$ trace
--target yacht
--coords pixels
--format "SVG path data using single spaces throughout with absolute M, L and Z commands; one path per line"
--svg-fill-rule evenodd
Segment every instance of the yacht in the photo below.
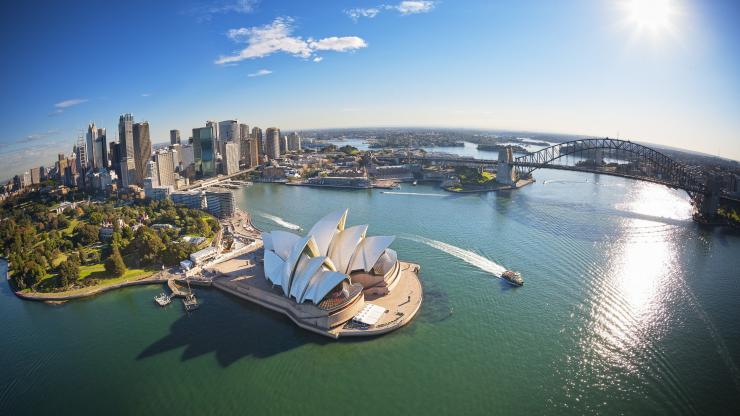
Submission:
M 520 273 L 509 270 L 504 271 L 501 276 L 504 280 L 515 286 L 522 286 L 524 282 L 522 277 Z
M 154 299 L 155 301 L 158 305 L 163 307 L 171 303 L 171 297 L 164 293 L 161 293 L 161 294 L 155 297 Z

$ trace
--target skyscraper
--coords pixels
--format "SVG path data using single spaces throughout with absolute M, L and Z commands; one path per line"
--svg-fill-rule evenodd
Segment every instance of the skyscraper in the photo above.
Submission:
M 241 123 L 243 124 L 239 124 L 239 132 L 240 154 L 240 161 L 248 165 L 249 145 L 249 141 L 250 137 L 249 130 L 249 125 Z
M 253 138 L 249 138 L 247 147 L 248 149 L 248 153 L 247 157 L 246 162 L 248 168 L 253 168 L 259 165 L 259 157 L 258 140 Z
M 85 150 L 86 156 L 86 166 L 91 169 L 95 170 L 95 143 L 97 139 L 97 134 L 98 132 L 94 122 L 89 124 L 87 129 Z
M 298 132 L 292 132 L 288 137 L 288 150 L 291 151 L 300 151 L 301 149 L 301 137 L 296 133 Z
M 174 130 L 170 130 L 170 141 L 171 145 L 180 144 L 181 142 L 180 135 L 180 131 L 176 129 L 172 129 Z
M 193 129 L 193 149 L 195 169 L 198 174 L 204 177 L 213 176 L 216 172 L 216 152 L 215 148 L 216 134 L 216 130 L 217 126 L 213 124 L 207 126 Z
M 265 130 L 265 154 L 271 159 L 276 159 L 280 158 L 280 132 L 278 128 L 271 127 Z
M 118 172 L 123 187 L 127 187 L 135 182 L 135 166 L 133 140 L 133 125 L 134 117 L 129 113 L 119 116 L 119 144 L 118 148 L 119 158 L 120 172 Z
M 231 141 L 225 144 L 225 151 L 223 156 L 224 166 L 224 172 L 227 176 L 235 173 L 239 171 L 239 143 Z
M 149 130 L 149 126 L 148 122 L 143 122 L 133 124 L 133 145 L 134 149 L 135 181 L 138 184 L 142 184 L 146 173 L 147 163 L 151 159 L 152 149 Z
M 113 141 L 109 143 L 109 152 L 110 166 L 112 170 L 116 172 L 117 177 L 119 178 L 121 177 L 120 162 L 120 150 L 119 143 Z
M 284 154 L 287 153 L 288 149 L 288 138 L 289 137 L 280 135 L 280 154 Z M 279 128 L 278 131 L 279 133 Z
M 163 149 L 156 152 L 154 156 L 154 161 L 156 165 L 156 172 L 158 176 L 158 180 L 159 186 L 175 186 L 176 179 L 174 169 L 174 159 L 173 161 L 174 152 L 169 149 Z
M 101 171 L 108 168 L 108 162 L 106 128 L 99 128 L 97 132 L 97 136 L 94 142 L 93 149 L 93 167 L 95 171 Z
M 260 128 L 256 126 L 252 128 L 252 135 L 251 133 L 252 138 L 256 140 L 257 142 L 258 148 L 258 152 L 260 155 L 265 153 L 264 146 L 263 136 L 262 131 Z

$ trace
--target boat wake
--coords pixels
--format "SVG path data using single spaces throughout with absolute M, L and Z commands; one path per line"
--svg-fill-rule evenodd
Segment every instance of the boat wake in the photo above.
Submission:
M 258 215 L 271 221 L 278 225 L 288 229 L 299 231 L 301 228 L 300 226 L 289 222 L 280 217 L 273 215 L 261 212 L 257 212 Z
M 552 184 L 580 184 L 589 183 L 588 179 L 583 181 L 563 180 L 545 180 L 544 182 L 543 180 L 543 185 Z
M 415 235 L 401 235 L 402 238 L 420 243 L 425 244 L 440 251 L 444 252 L 464 261 L 469 264 L 494 275 L 500 277 L 503 272 L 507 270 L 506 268 L 478 254 L 443 242 Z
M 448 196 L 447 194 L 427 193 L 402 192 L 392 192 L 384 191 L 381 193 L 389 195 L 403 195 L 420 196 L 439 197 L 443 197 Z

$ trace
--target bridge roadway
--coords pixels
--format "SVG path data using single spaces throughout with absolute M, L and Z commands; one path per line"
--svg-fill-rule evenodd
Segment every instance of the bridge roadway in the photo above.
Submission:
M 212 186 L 217 186 L 222 181 L 228 180 L 234 177 L 247 173 L 254 171 L 258 168 L 255 167 L 251 168 L 245 169 L 229 175 L 220 175 L 214 178 L 211 178 L 198 181 L 192 184 L 179 190 L 184 191 Z

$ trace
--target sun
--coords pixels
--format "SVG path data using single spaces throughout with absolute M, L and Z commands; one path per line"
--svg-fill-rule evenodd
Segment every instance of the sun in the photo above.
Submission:
M 648 30 L 654 32 L 658 32 L 670 29 L 672 17 L 676 14 L 675 3 L 671 0 L 626 0 L 622 5 L 626 12 L 628 21 L 639 30 Z

